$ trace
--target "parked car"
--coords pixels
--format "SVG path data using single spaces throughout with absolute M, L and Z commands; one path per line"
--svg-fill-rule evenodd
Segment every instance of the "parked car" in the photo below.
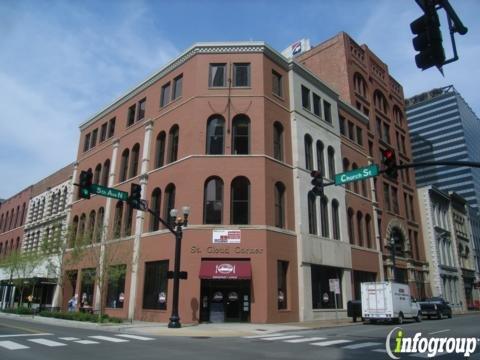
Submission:
M 452 318 L 452 310 L 448 302 L 442 298 L 438 297 L 433 297 L 420 302 L 419 301 L 420 308 L 423 316 L 427 316 L 428 319 L 431 319 L 432 315 L 438 319 L 442 319 L 443 316 L 447 316 L 448 318 Z
M 394 321 L 399 324 L 402 324 L 404 319 L 411 318 L 418 322 L 421 321 L 421 313 L 419 305 L 411 299 L 409 285 L 390 282 L 367 282 L 361 284 L 361 300 L 362 316 L 364 320 L 368 320 L 372 323 L 379 321 Z

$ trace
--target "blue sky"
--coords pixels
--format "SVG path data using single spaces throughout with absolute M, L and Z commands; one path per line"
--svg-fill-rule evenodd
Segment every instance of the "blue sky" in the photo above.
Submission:
M 469 30 L 466 36 L 455 36 L 461 60 L 445 67 L 445 78 L 435 68 L 422 72 L 415 65 L 409 23 L 422 14 L 414 0 L 321 0 L 262 1 L 258 0 L 212 1 L 195 0 L 163 1 L 119 0 L 115 1 L 45 0 L 0 0 L 0 198 L 7 198 L 65 165 L 75 160 L 79 137 L 79 125 L 106 105 L 144 79 L 195 42 L 241 40 L 263 40 L 280 51 L 296 40 L 307 37 L 314 46 L 341 31 L 346 31 L 360 44 L 366 44 L 389 65 L 390 72 L 403 86 L 406 97 L 436 87 L 454 84 L 476 113 L 480 115 L 479 75 L 477 62 L 480 57 L 480 0 L 449 0 Z M 444 36 L 444 43 L 449 45 L 449 39 Z M 445 23 L 443 12 L 440 20 Z

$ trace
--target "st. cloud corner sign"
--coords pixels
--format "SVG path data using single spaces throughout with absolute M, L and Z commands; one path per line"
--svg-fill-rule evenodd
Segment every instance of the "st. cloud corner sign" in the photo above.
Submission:
M 215 244 L 229 244 L 240 243 L 241 241 L 241 230 L 213 230 L 212 237 L 212 243 Z

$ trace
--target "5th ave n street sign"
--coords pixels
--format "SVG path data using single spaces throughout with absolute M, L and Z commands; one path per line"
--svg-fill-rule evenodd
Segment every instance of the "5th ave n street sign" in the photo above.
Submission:
M 359 168 L 351 171 L 341 173 L 335 175 L 335 185 L 340 185 L 352 182 L 361 180 L 372 177 L 377 176 L 379 173 L 378 165 L 374 164 L 366 167 Z
M 121 191 L 113 188 L 111 188 L 96 184 L 92 184 L 90 187 L 90 191 L 91 193 L 99 195 L 116 199 L 126 201 L 128 198 L 128 192 Z

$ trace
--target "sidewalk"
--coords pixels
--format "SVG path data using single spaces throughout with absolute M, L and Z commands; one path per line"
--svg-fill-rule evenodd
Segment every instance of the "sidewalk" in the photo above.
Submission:
M 266 334 L 289 331 L 308 330 L 319 328 L 358 325 L 362 322 L 353 323 L 351 319 L 333 320 L 323 320 L 303 322 L 276 324 L 231 323 L 193 324 L 183 324 L 181 329 L 172 329 L 168 328 L 167 323 L 158 323 L 135 321 L 132 323 L 126 322 L 122 324 L 100 324 L 67 320 L 37 316 L 9 314 L 0 312 L 0 318 L 7 318 L 37 323 L 75 328 L 91 329 L 140 334 L 159 336 L 209 337 L 236 337 Z

